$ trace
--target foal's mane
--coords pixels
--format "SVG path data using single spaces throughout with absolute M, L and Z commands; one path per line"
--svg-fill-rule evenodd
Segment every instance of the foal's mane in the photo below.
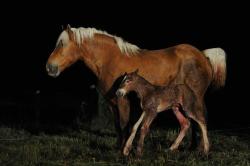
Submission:
M 115 36 L 108 33 L 106 31 L 98 30 L 94 28 L 85 28 L 82 27 L 78 28 L 71 28 L 72 32 L 73 30 L 74 38 L 75 40 L 78 45 L 81 45 L 84 40 L 93 38 L 95 34 L 100 34 L 108 36 L 114 38 L 115 41 L 118 47 L 123 54 L 128 55 L 134 55 L 138 53 L 140 49 L 139 47 L 133 44 L 129 43 L 125 41 L 120 37 Z M 60 35 L 57 41 L 57 46 L 61 40 L 63 44 L 67 44 L 69 40 L 68 32 L 65 29 Z

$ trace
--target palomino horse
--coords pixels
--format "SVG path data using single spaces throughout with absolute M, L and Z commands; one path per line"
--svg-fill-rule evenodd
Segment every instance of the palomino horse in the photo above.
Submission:
M 203 115 L 205 112 L 204 95 L 208 87 L 211 83 L 218 87 L 224 86 L 226 75 L 226 64 L 225 53 L 221 48 L 208 49 L 204 51 L 200 51 L 191 45 L 183 44 L 159 50 L 145 50 L 138 47 L 125 41 L 119 37 L 111 35 L 103 31 L 96 30 L 95 28 L 71 28 L 69 25 L 60 35 L 57 41 L 56 47 L 49 57 L 46 65 L 46 69 L 49 75 L 55 77 L 59 76 L 60 73 L 78 60 L 82 60 L 88 68 L 90 68 L 98 79 L 98 85 L 102 94 L 105 95 L 111 90 L 116 79 L 126 72 L 131 72 L 139 68 L 139 74 L 149 81 L 151 83 L 155 85 L 167 85 L 171 82 L 186 84 L 193 92 L 197 99 L 194 105 L 195 112 Z M 109 95 L 110 107 L 116 116 L 115 120 L 120 140 L 120 145 L 124 145 L 125 138 L 124 131 L 128 123 L 130 110 L 128 99 L 126 97 L 117 99 L 114 93 L 113 95 Z M 205 145 L 204 152 L 208 151 L 209 145 Z M 206 123 L 205 119 L 202 119 L 202 124 Z
M 128 155 L 131 149 L 133 140 L 135 137 L 138 128 L 142 122 L 142 125 L 140 131 L 140 137 L 139 141 L 137 145 L 137 155 L 141 157 L 144 141 L 144 139 L 148 132 L 151 124 L 159 112 L 165 111 L 171 109 L 180 123 L 181 129 L 179 134 L 174 143 L 171 145 L 170 150 L 176 150 L 184 137 L 187 131 L 190 126 L 190 120 L 188 119 L 193 119 L 200 127 L 203 137 L 206 146 L 209 144 L 207 135 L 206 124 L 203 124 L 202 121 L 205 117 L 200 117 L 204 115 L 191 111 L 197 111 L 192 108 L 196 100 L 193 92 L 187 85 L 183 84 L 171 84 L 167 86 L 155 86 L 150 83 L 142 77 L 137 74 L 139 70 L 135 70 L 137 71 L 125 75 L 125 76 L 119 88 L 116 93 L 118 97 L 123 97 L 131 91 L 135 91 L 138 96 L 140 100 L 140 104 L 143 111 L 139 119 L 135 124 L 123 150 L 123 154 L 126 156 Z M 208 147 L 204 148 L 208 151 Z

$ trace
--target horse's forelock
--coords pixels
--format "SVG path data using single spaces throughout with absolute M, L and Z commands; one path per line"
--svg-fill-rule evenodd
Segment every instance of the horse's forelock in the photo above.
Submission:
M 56 45 L 57 47 L 60 42 L 61 41 L 63 45 L 66 45 L 69 41 L 69 35 L 67 31 L 66 30 L 62 31 L 58 38 Z

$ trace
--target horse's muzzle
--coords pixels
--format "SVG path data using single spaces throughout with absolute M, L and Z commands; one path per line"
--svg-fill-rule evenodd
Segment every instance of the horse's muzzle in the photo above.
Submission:
M 58 65 L 51 64 L 47 63 L 46 65 L 46 69 L 48 73 L 48 75 L 52 76 L 53 77 L 57 77 L 58 76 L 60 72 L 59 71 Z

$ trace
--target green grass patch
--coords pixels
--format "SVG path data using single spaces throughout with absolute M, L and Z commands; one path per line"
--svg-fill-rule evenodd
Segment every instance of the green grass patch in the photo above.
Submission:
M 230 136 L 210 131 L 209 136 L 211 144 L 211 150 L 209 156 L 205 157 L 201 155 L 196 151 L 192 151 L 188 150 L 188 142 L 186 138 L 180 147 L 181 150 L 177 152 L 173 152 L 167 151 L 171 144 L 177 136 L 177 130 L 172 130 L 168 131 L 159 129 L 153 131 L 146 137 L 143 157 L 139 160 L 134 156 L 136 141 L 134 144 L 131 155 L 127 158 L 123 157 L 115 147 L 116 139 L 115 134 L 111 131 L 103 131 L 102 133 L 98 133 L 86 131 L 75 131 L 58 135 L 51 135 L 45 134 L 33 135 L 24 130 L 18 130 L 5 127 L 0 127 L 0 166 L 8 165 L 13 166 L 28 165 L 48 165 L 57 166 L 74 165 L 78 166 L 85 165 L 104 165 L 111 166 L 128 165 L 132 166 L 137 165 L 152 165 L 167 166 L 185 165 L 192 166 L 197 165 L 201 166 L 205 165 L 246 166 L 250 166 L 250 158 L 249 137 L 241 138 L 236 135 Z

